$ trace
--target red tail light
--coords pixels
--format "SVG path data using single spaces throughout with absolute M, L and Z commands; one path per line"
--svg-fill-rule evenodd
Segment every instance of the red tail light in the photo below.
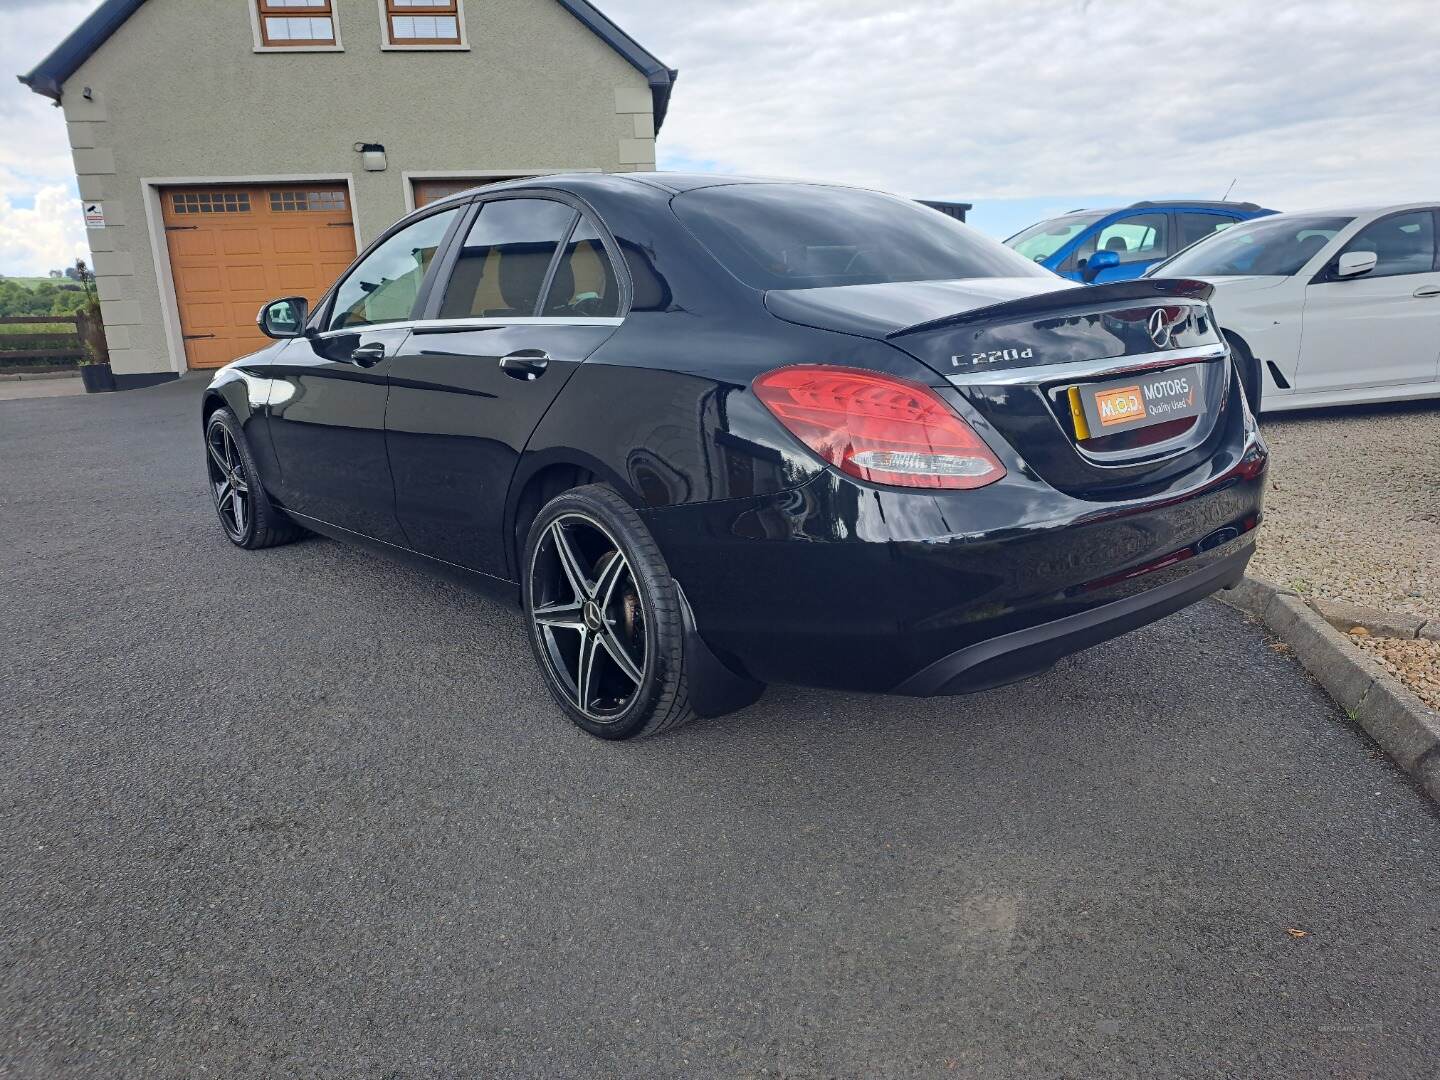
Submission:
M 785 427 L 818 455 L 847 474 L 878 484 L 923 488 L 974 489 L 993 483 L 1005 475 L 1004 467 L 976 432 L 931 389 L 905 379 L 858 369 L 819 365 L 799 365 L 773 370 L 758 377 L 753 386 L 758 397 Z

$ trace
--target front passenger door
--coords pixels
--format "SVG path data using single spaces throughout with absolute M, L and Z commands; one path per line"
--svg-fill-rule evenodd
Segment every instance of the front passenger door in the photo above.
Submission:
M 1435 379 L 1440 347 L 1440 273 L 1436 269 L 1437 248 L 1434 212 L 1429 209 L 1392 214 L 1372 222 L 1353 237 L 1306 288 L 1297 392 L 1316 392 L 1385 385 L 1423 383 Z M 1361 276 L 1342 280 L 1335 272 L 1340 254 L 1354 251 L 1374 252 L 1377 256 L 1376 268 Z
M 267 424 L 278 462 L 277 494 L 287 509 L 351 531 L 393 543 L 404 543 L 395 515 L 393 487 L 383 438 L 389 362 L 409 338 L 412 315 L 432 260 L 464 208 L 453 208 L 411 222 L 368 251 L 342 280 L 320 322 L 307 336 L 291 340 L 272 365 Z
M 593 221 L 568 203 L 535 196 L 486 201 L 453 258 L 447 279 L 436 284 L 426 314 L 390 368 L 391 390 L 386 422 L 389 459 L 394 476 L 397 513 L 411 547 L 433 557 L 504 579 L 513 576 L 504 519 L 510 481 L 530 436 L 577 366 L 612 334 L 620 323 L 621 296 L 608 245 Z
M 1092 283 L 1137 279 L 1150 266 L 1167 257 L 1175 250 L 1170 243 L 1170 216 L 1162 210 L 1129 215 L 1111 222 L 1084 240 L 1076 255 L 1077 269 L 1082 270 L 1089 257 L 1099 251 L 1114 251 L 1119 259 L 1119 265 L 1099 271 Z

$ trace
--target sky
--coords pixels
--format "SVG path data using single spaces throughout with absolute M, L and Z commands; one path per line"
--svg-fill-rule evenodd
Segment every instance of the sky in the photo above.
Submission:
M 1220 198 L 1225 192 L 1281 210 L 1350 203 L 1398 202 L 1440 197 L 1440 110 L 1434 109 L 1440 29 L 1431 0 L 1207 0 L 1199 5 L 1147 0 L 599 0 L 599 6 L 680 75 L 658 147 L 660 167 L 838 180 L 920 197 L 973 201 L 972 225 L 1001 238 L 1058 211 L 1154 198 Z M 95 6 L 95 0 L 0 0 L 0 274 L 41 274 L 87 253 L 61 113 L 16 82 Z

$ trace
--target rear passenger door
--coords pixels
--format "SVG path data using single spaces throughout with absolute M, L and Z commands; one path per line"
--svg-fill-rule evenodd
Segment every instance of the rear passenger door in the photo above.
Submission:
M 1175 240 L 1171 246 L 1173 252 L 1178 252 L 1194 244 L 1236 224 L 1239 219 L 1234 216 L 1218 212 L 1204 211 L 1184 211 L 1175 213 Z
M 511 578 L 510 544 L 503 530 L 509 482 L 533 430 L 579 364 L 620 326 L 623 300 L 609 243 L 589 215 L 559 197 L 500 197 L 484 202 L 463 240 L 452 247 L 405 349 L 391 364 L 385 438 L 394 479 L 396 512 L 411 546 L 424 554 L 497 577 Z

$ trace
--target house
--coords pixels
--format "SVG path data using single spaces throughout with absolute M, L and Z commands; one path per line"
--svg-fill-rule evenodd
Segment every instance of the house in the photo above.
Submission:
M 406 211 L 444 194 L 501 178 L 577 170 L 628 171 L 654 169 L 655 144 L 676 75 L 585 0 L 107 0 L 21 82 L 64 108 L 114 371 L 121 388 L 143 386 L 221 364 L 261 346 L 255 315 L 265 300 L 289 293 L 318 298 L 357 252 Z

